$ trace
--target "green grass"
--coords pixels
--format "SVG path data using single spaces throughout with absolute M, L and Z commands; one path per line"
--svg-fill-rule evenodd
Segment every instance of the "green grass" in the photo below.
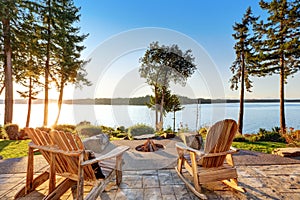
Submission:
M 14 158 L 22 157 L 27 156 L 28 148 L 28 144 L 31 140 L 18 140 L 20 141 L 6 140 L 0 139 L 0 155 L 3 156 L 3 159 Z M 286 143 L 270 142 L 233 142 L 233 146 L 239 149 L 241 149 L 255 151 L 267 153 L 271 153 L 273 149 L 286 147 Z M 114 138 L 116 140 L 121 138 Z
M 268 142 L 260 141 L 258 142 L 233 142 L 232 146 L 239 149 L 254 151 L 262 152 L 266 153 L 270 153 L 274 150 L 272 149 L 281 148 L 287 147 L 285 143 L 273 142 Z
M 6 140 L 0 139 L 0 154 L 3 158 L 4 159 L 13 158 L 17 158 L 27 156 L 28 148 L 28 142 L 29 144 L 30 140 L 20 140 L 16 141 L 12 140 Z

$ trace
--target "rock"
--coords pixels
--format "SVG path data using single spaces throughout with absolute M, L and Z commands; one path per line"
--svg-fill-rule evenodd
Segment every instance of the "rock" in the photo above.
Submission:
M 203 140 L 201 135 L 195 132 L 191 133 L 179 133 L 179 136 L 184 143 L 188 146 L 195 149 L 200 150 L 203 144 Z
M 96 153 L 101 153 L 105 148 L 108 144 L 109 143 L 109 139 L 108 135 L 104 134 L 101 134 L 97 135 L 87 138 L 83 140 L 83 143 L 85 147 L 85 149 L 90 150 Z
M 283 157 L 296 157 L 300 156 L 300 148 L 294 147 L 296 148 L 278 148 L 273 150 L 272 153 L 273 154 L 279 155 Z

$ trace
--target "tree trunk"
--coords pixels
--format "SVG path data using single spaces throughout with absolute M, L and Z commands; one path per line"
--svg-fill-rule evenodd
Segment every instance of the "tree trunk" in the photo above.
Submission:
M 155 100 L 155 123 L 156 131 L 158 131 L 158 91 L 156 90 L 158 90 L 157 86 L 154 86 Z
M 32 98 L 32 77 L 29 77 L 29 92 L 28 107 L 27 114 L 26 127 L 29 127 L 31 114 L 31 110 Z
M 62 80 L 61 82 L 60 91 L 58 101 L 58 113 L 56 119 L 54 123 L 54 125 L 57 125 L 60 115 L 61 111 L 62 104 L 63 98 L 64 88 L 64 84 Z
M 5 103 L 4 120 L 4 124 L 11 123 L 12 123 L 13 113 L 13 81 L 12 76 L 13 72 L 12 67 L 12 53 L 10 37 L 10 20 L 5 18 L 2 18 L 3 33 L 4 43 L 4 49 L 5 61 L 4 68 L 5 76 L 4 80 L 5 90 Z M 9 13 L 6 8 L 7 13 Z
M 162 95 L 160 109 L 160 123 L 162 130 L 163 128 L 163 116 L 164 102 L 164 96 L 165 96 L 164 92 L 164 88 L 162 88 Z
M 285 116 L 284 97 L 284 84 L 285 80 L 284 63 L 284 55 L 282 55 L 280 59 L 280 125 L 281 133 L 284 134 L 285 134 L 286 131 Z
M 49 15 L 47 23 L 47 39 L 46 54 L 45 73 L 45 83 L 44 90 L 45 88 L 44 105 L 44 118 L 43 125 L 45 128 L 48 124 L 48 107 L 49 99 L 48 101 L 49 85 L 49 76 L 50 68 L 49 64 L 50 60 L 50 51 L 51 33 L 51 0 L 47 0 L 47 5 L 49 9 Z
M 240 100 L 240 107 L 239 111 L 238 128 L 238 132 L 241 134 L 243 134 L 243 123 L 244 107 L 244 91 L 245 75 L 245 63 L 244 52 L 242 52 L 242 60 L 241 77 L 241 83 Z
M 176 112 L 174 108 L 173 115 L 173 133 L 175 133 L 175 125 L 176 119 L 175 114 Z

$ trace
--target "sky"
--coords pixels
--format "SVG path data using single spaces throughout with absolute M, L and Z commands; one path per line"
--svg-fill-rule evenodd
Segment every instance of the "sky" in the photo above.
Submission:
M 113 52 L 120 48 L 119 43 L 111 43 L 111 50 L 107 50 L 107 53 L 96 53 L 103 47 L 103 43 L 109 43 L 117 37 L 126 33 L 140 29 L 167 29 L 176 39 L 176 34 L 183 35 L 198 45 L 202 52 L 207 54 L 205 58 L 210 60 L 213 66 L 207 66 L 208 70 L 213 68 L 219 73 L 210 75 L 221 79 L 222 85 L 210 86 L 214 84 L 212 80 L 207 81 L 207 75 L 201 73 L 201 66 L 198 66 L 198 70 L 188 82 L 185 88 L 175 85 L 171 88 L 177 93 L 193 97 L 214 98 L 239 98 L 239 91 L 234 91 L 230 90 L 229 80 L 232 75 L 229 68 L 236 57 L 233 48 L 235 42 L 232 36 L 233 32 L 232 26 L 236 22 L 240 22 L 247 8 L 251 5 L 254 15 L 258 16 L 265 17 L 266 13 L 260 9 L 257 0 L 224 0 L 204 1 L 190 0 L 186 1 L 180 0 L 150 0 L 152 1 L 128 0 L 124 1 L 118 0 L 102 0 L 104 1 L 92 0 L 86 1 L 80 0 L 76 0 L 75 5 L 81 7 L 81 19 L 79 23 L 82 33 L 89 33 L 89 37 L 83 42 L 86 47 L 82 55 L 85 59 L 91 58 L 92 62 L 103 57 L 109 57 L 108 52 Z M 147 45 L 143 48 L 137 45 L 133 47 L 126 44 L 135 43 L 137 39 L 146 38 L 147 30 L 144 34 L 132 36 L 128 41 L 125 36 L 122 46 L 128 46 L 127 49 L 114 56 L 107 66 L 98 66 L 102 71 L 96 80 L 95 85 L 87 96 L 102 97 L 108 97 L 139 96 L 147 94 L 151 94 L 151 89 L 145 84 L 145 80 L 139 80 L 138 69 L 140 65 L 139 58 L 142 57 Z M 252 78 L 254 86 L 251 93 L 246 93 L 246 98 L 250 99 L 257 98 L 279 98 L 279 75 L 273 75 L 272 77 L 256 78 Z M 296 89 L 300 82 L 299 72 L 294 78 L 289 78 L 286 87 L 286 98 L 299 98 L 299 93 Z M 160 44 L 169 45 L 181 42 L 178 40 L 169 40 L 156 36 L 153 41 L 159 40 Z M 192 48 L 187 45 L 188 41 L 181 46 L 178 46 L 185 50 Z M 119 86 L 123 86 L 134 87 L 130 91 Z M 213 94 L 217 87 L 222 91 L 217 94 Z M 91 74 L 98 68 L 94 66 Z M 132 84 L 133 80 L 138 83 Z M 123 80 L 128 78 L 127 82 Z
M 88 37 L 83 43 L 86 48 L 82 53 L 82 58 L 92 60 L 87 65 L 88 77 L 93 82 L 93 86 L 79 91 L 70 89 L 66 97 L 73 94 L 73 98 L 88 97 L 93 98 L 108 97 L 132 97 L 152 94 L 151 88 L 139 77 L 138 70 L 140 65 L 139 61 L 151 41 L 157 41 L 161 44 L 167 45 L 178 44 L 182 50 L 192 49 L 197 62 L 198 70 L 188 81 L 185 87 L 178 85 L 172 85 L 171 89 L 177 94 L 200 98 L 230 98 L 235 99 L 239 98 L 239 91 L 230 90 L 229 80 L 232 75 L 229 68 L 236 57 L 233 48 L 235 42 L 232 36 L 233 32 L 232 26 L 236 22 L 240 22 L 247 8 L 251 5 L 254 15 L 263 17 L 267 15 L 259 7 L 258 0 L 215 0 L 211 1 L 203 0 L 142 0 L 91 0 L 87 1 L 81 0 L 75 0 L 75 5 L 81 7 L 81 18 L 77 25 L 81 27 L 81 33 L 89 33 Z M 271 77 L 259 78 L 252 78 L 254 86 L 251 93 L 246 93 L 246 98 L 250 99 L 259 98 L 279 98 L 279 76 L 275 75 Z M 296 89 L 300 82 L 300 72 L 293 78 L 289 78 L 286 87 L 286 98 L 300 98 L 299 93 Z

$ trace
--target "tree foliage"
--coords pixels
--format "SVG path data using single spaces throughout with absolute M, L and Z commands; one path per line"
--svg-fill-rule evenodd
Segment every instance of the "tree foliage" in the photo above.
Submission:
M 153 86 L 154 95 L 156 123 L 156 129 L 158 130 L 163 127 L 163 109 L 165 105 L 164 100 L 165 96 L 164 92 L 168 89 L 171 82 L 176 84 L 178 83 L 184 86 L 188 78 L 193 74 L 196 69 L 196 65 L 194 63 L 194 58 L 192 54 L 191 50 L 183 51 L 175 44 L 170 46 L 161 45 L 157 42 L 153 42 L 146 51 L 144 55 L 140 60 L 141 66 L 139 70 L 141 77 L 146 79 L 146 81 L 152 88 Z M 160 122 L 158 122 L 158 111 L 160 108 Z M 161 98 L 158 97 L 160 88 L 165 88 L 161 90 Z
M 84 68 L 84 63 L 80 58 L 80 53 L 85 48 L 81 44 L 87 36 L 79 33 L 79 28 L 74 24 L 80 20 L 79 9 L 74 5 L 73 0 L 42 0 L 36 1 L 30 0 L 22 1 L 17 0 L 13 1 L 0 1 L 0 14 L 1 21 L 0 25 L 1 41 L 0 46 L 1 50 L 7 49 L 11 49 L 11 74 L 6 68 L 8 60 L 6 54 L 0 54 L 0 81 L 5 80 L 1 78 L 9 77 L 25 87 L 25 91 L 19 91 L 20 95 L 25 98 L 29 97 L 29 103 L 43 86 L 45 94 L 44 109 L 44 126 L 48 125 L 48 92 L 51 87 L 56 86 L 60 94 L 58 98 L 59 106 L 61 105 L 64 87 L 69 83 L 77 86 L 88 85 L 90 84 L 86 77 L 86 72 Z M 13 87 L 7 86 L 6 81 L 1 83 L 7 89 Z M 9 35 L 3 33 L 9 29 Z M 43 78 L 45 84 L 40 84 Z M 5 28 L 8 24 L 10 29 Z M 9 40 L 5 36 L 9 36 Z M 10 100 L 13 98 L 11 94 Z M 4 71 L 5 76 L 2 75 Z
M 284 85 L 287 81 L 287 77 L 292 75 L 300 69 L 300 41 L 299 37 L 300 33 L 300 5 L 298 0 L 294 0 L 290 1 L 286 0 L 273 0 L 270 2 L 262 0 L 260 2 L 260 7 L 264 10 L 266 10 L 269 16 L 265 21 L 261 20 L 255 27 L 255 36 L 257 40 L 255 44 L 255 48 L 257 53 L 257 63 L 256 68 L 252 70 L 252 74 L 259 76 L 263 76 L 276 74 L 280 74 L 280 127 L 282 132 L 285 132 L 286 126 L 285 120 L 284 97 L 285 96 Z
M 232 35 L 236 42 L 234 48 L 236 57 L 230 69 L 233 74 L 232 78 L 230 79 L 231 85 L 231 89 L 237 90 L 240 83 L 240 104 L 238 126 L 238 130 L 242 135 L 243 129 L 244 102 L 244 93 L 245 87 L 247 91 L 251 92 L 252 82 L 250 79 L 250 73 L 249 73 L 255 64 L 253 61 L 254 59 L 254 50 L 252 46 L 254 40 L 253 36 L 251 36 L 250 32 L 253 25 L 255 25 L 256 21 L 258 18 L 253 16 L 250 6 L 244 15 L 241 23 L 235 23 L 232 29 L 236 32 Z

